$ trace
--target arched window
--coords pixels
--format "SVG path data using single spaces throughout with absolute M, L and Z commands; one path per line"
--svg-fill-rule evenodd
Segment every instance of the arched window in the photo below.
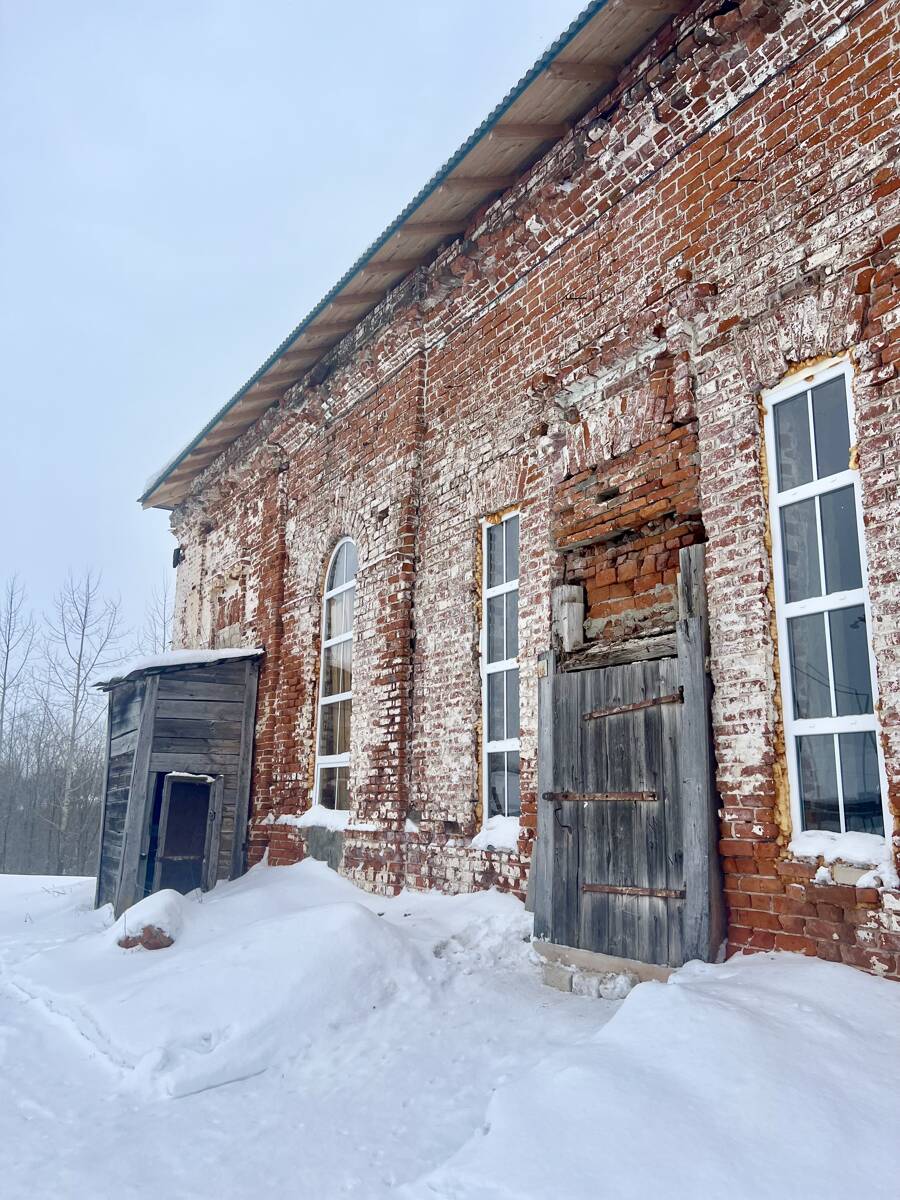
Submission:
M 315 790 L 314 802 L 329 808 L 345 810 L 350 808 L 349 785 L 350 737 L 352 705 L 352 681 L 353 625 L 357 552 L 352 540 L 345 538 L 340 541 L 333 554 L 327 571 L 323 604 L 321 673 L 320 680 Z

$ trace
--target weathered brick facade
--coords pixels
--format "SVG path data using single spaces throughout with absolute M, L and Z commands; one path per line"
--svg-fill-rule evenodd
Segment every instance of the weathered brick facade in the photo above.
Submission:
M 344 871 L 367 887 L 524 888 L 536 810 L 536 683 L 539 655 L 550 646 L 550 592 L 556 582 L 585 585 L 588 638 L 608 641 L 672 627 L 678 547 L 706 539 L 716 746 L 731 947 L 798 949 L 900 978 L 900 893 L 811 882 L 816 867 L 789 861 L 790 814 L 781 740 L 760 395 L 802 364 L 849 352 L 852 362 L 881 719 L 892 810 L 900 818 L 900 322 L 898 128 L 900 0 L 706 0 L 675 20 L 621 76 L 616 89 L 427 267 L 412 274 L 327 359 L 200 476 L 172 519 L 181 550 L 177 599 L 178 641 L 203 646 L 238 624 L 241 640 L 263 645 L 250 841 L 251 860 L 290 863 L 302 853 L 301 830 L 276 821 L 308 807 L 312 783 L 322 588 L 329 552 L 343 534 L 358 545 L 351 780 L 355 827 L 344 836 Z M 520 609 L 522 818 L 518 853 L 475 851 L 469 844 L 480 825 L 480 520 L 514 505 L 521 513 Z

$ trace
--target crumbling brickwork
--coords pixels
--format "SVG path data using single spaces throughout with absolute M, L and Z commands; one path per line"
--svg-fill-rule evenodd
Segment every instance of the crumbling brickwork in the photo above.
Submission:
M 555 545 L 566 557 L 566 582 L 584 584 L 587 604 L 585 637 L 613 644 L 673 629 L 677 615 L 676 585 L 679 549 L 704 540 L 700 510 L 699 483 L 699 452 L 695 420 L 680 426 L 660 422 L 656 436 L 615 459 L 570 476 L 557 488 L 554 499 L 553 530 Z
M 892 812 L 900 817 L 900 380 L 898 97 L 900 93 L 900 0 L 708 0 L 677 18 L 620 77 L 618 87 L 425 269 L 414 274 L 199 478 L 172 518 L 182 553 L 176 597 L 180 643 L 204 645 L 235 625 L 267 650 L 260 686 L 249 857 L 287 863 L 302 854 L 302 832 L 277 820 L 308 807 L 312 783 L 322 587 L 329 551 L 344 534 L 358 545 L 351 784 L 354 828 L 345 835 L 343 870 L 367 887 L 524 888 L 536 811 L 536 685 L 539 657 L 550 646 L 550 590 L 559 581 L 583 583 L 588 595 L 588 637 L 613 639 L 672 622 L 677 548 L 706 538 L 714 726 L 732 948 L 793 948 L 900 978 L 900 893 L 812 882 L 815 868 L 789 860 L 790 823 L 781 740 L 759 394 L 810 360 L 851 354 L 882 727 Z M 522 821 L 517 852 L 475 851 L 469 844 L 480 823 L 480 520 L 512 506 L 521 512 L 520 614 Z

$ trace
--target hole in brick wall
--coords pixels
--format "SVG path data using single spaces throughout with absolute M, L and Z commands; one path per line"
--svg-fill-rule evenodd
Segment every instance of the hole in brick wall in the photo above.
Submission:
M 451 835 L 459 835 L 461 832 L 461 826 L 458 821 L 448 820 L 443 822 L 444 833 Z

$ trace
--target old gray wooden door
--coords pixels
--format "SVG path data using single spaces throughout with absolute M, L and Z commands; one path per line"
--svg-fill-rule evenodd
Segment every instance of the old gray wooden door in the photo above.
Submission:
M 532 869 L 536 937 L 560 945 L 651 964 L 678 966 L 690 958 L 714 959 L 724 931 L 717 849 L 717 815 L 709 711 L 710 687 L 706 672 L 706 627 L 699 585 L 684 595 L 676 631 L 677 656 L 601 668 L 548 674 L 539 684 L 538 831 Z M 682 552 L 684 581 L 702 580 L 702 547 Z
M 549 834 L 551 873 L 550 904 L 536 914 L 536 932 L 551 942 L 649 963 L 676 965 L 683 961 L 683 915 L 685 883 L 678 745 L 681 701 L 677 659 L 558 674 L 548 681 L 552 711 L 552 760 L 542 764 L 542 834 Z

